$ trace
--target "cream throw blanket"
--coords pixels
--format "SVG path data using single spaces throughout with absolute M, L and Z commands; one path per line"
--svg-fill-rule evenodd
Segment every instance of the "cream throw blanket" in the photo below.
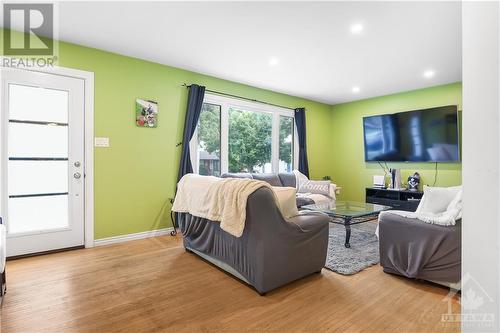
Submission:
M 426 223 L 447 226 L 455 225 L 457 220 L 462 218 L 462 210 L 463 204 L 462 200 L 463 192 L 461 188 L 460 188 L 451 202 L 447 205 L 446 210 L 438 213 L 429 211 L 426 210 L 426 200 L 436 200 L 436 198 L 430 197 L 430 194 L 425 193 L 416 211 L 412 212 L 395 210 L 384 211 L 379 214 L 379 218 L 386 214 L 392 214 L 407 218 L 420 220 Z M 375 233 L 378 238 L 379 236 L 379 226 L 378 224 Z
M 244 229 L 246 217 L 246 208 L 248 196 L 261 187 L 266 187 L 272 190 L 271 186 L 267 182 L 250 179 L 234 178 L 219 178 L 211 176 L 202 176 L 194 174 L 187 174 L 181 178 L 178 184 L 177 192 L 172 209 L 174 212 L 183 213 L 188 213 L 195 216 L 208 219 L 214 221 L 220 221 L 220 225 L 221 229 L 237 237 L 241 236 Z

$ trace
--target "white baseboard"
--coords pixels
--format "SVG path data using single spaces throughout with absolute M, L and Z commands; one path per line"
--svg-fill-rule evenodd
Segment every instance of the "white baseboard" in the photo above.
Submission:
M 142 232 L 124 235 L 117 236 L 98 239 L 94 241 L 94 246 L 99 246 L 118 243 L 147 238 L 155 237 L 170 234 L 170 232 L 174 230 L 171 226 L 170 228 L 165 228 Z

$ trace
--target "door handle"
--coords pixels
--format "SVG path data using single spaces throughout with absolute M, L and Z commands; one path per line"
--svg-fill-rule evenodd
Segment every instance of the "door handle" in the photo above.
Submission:
M 76 179 L 80 179 L 81 178 L 81 174 L 79 172 L 75 172 L 74 174 L 74 178 Z

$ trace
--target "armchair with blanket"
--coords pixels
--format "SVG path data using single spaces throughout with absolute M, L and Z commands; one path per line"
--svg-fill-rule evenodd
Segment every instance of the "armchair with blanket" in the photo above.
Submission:
M 461 186 L 446 188 L 424 187 L 424 196 L 415 212 L 387 211 L 380 214 L 378 228 L 380 259 L 380 263 L 383 268 L 384 272 L 401 275 L 410 278 L 425 280 L 444 285 L 456 289 L 460 289 L 461 269 L 461 234 L 462 190 Z

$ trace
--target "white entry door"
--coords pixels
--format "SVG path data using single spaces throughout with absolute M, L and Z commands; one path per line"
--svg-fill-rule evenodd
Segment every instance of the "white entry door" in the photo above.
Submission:
M 1 116 L 1 214 L 7 229 L 7 256 L 14 256 L 80 246 L 84 243 L 84 80 L 76 78 L 32 71 L 11 69 L 2 69 Z

